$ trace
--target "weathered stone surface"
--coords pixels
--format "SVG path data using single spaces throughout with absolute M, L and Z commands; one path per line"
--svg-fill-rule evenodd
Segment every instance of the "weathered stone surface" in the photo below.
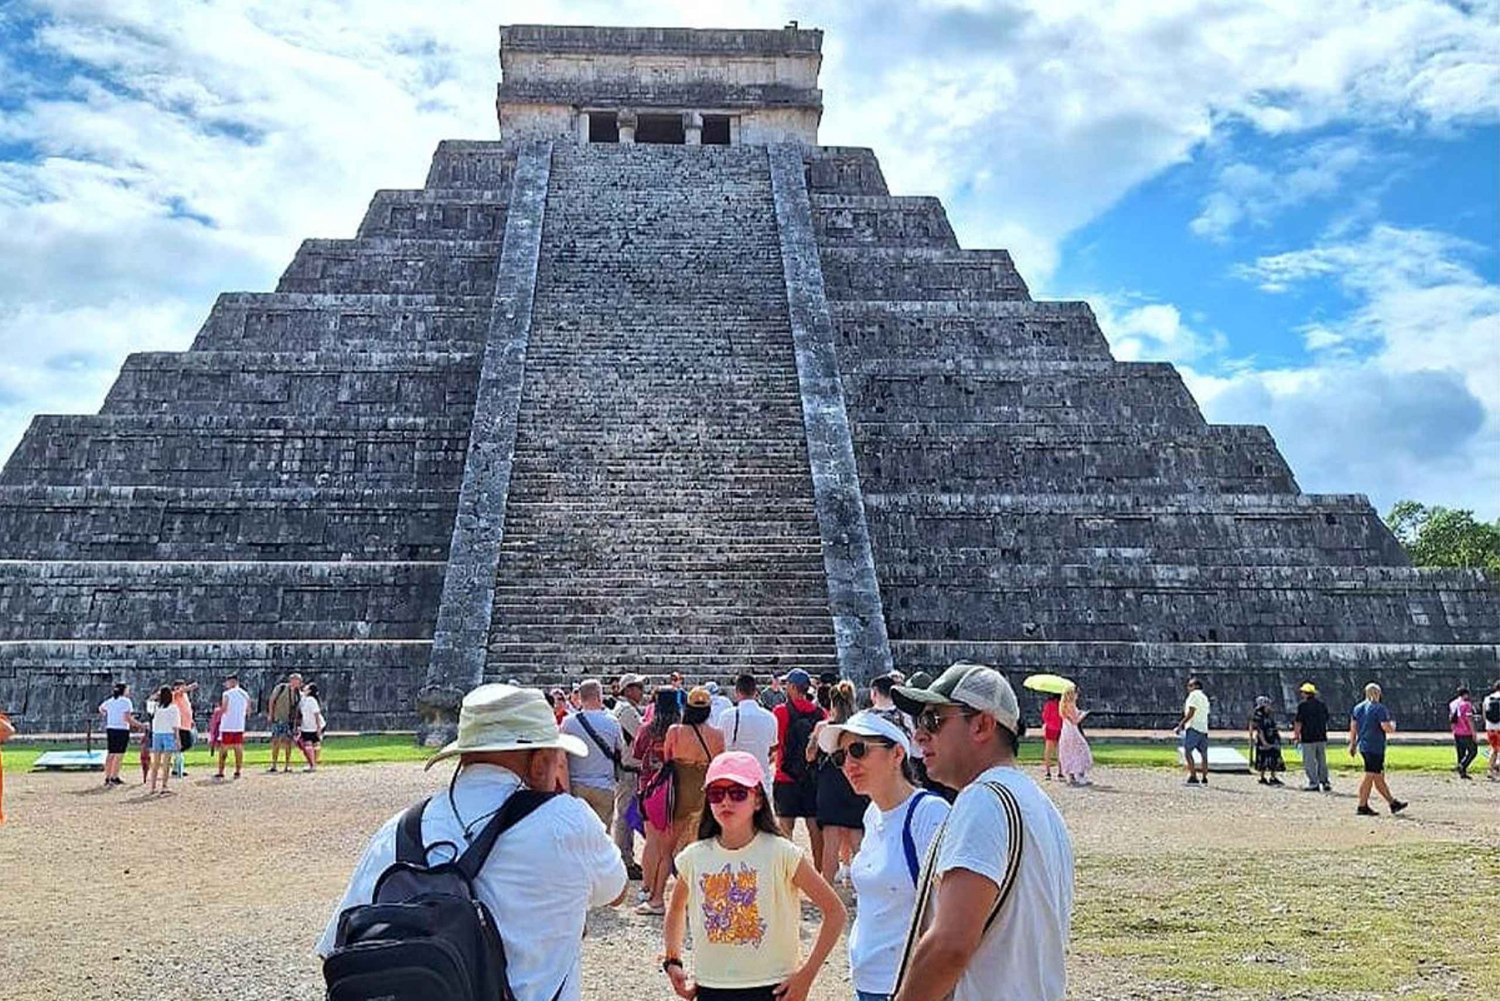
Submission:
M 484 677 L 551 682 L 591 674 L 687 672 L 726 681 L 740 670 L 938 668 L 962 658 L 1077 677 L 1098 723 L 1163 724 L 1174 718 L 1187 672 L 1205 675 L 1221 723 L 1237 726 L 1259 693 L 1290 704 L 1302 679 L 1317 681 L 1337 710 L 1375 677 L 1407 726 L 1439 726 L 1453 685 L 1483 686 L 1500 672 L 1500 595 L 1481 573 L 1414 570 L 1364 497 L 1304 495 L 1265 428 L 1209 426 L 1171 366 L 1117 362 L 1086 303 L 1035 302 L 1006 252 L 961 250 L 936 198 L 891 196 L 872 150 L 816 147 L 818 33 L 541 27 L 506 29 L 505 140 L 441 142 L 422 190 L 376 192 L 354 239 L 306 241 L 274 292 L 221 295 L 188 353 L 131 355 L 99 415 L 37 417 L 0 475 L 0 699 L 28 730 L 75 728 L 116 677 L 143 688 L 182 675 L 213 690 L 234 669 L 259 693 L 290 669 L 319 681 L 333 726 L 408 727 L 419 714 L 428 740 L 449 733 L 461 692 Z M 625 140 L 680 126 L 686 146 L 587 144 L 588 112 L 604 109 Z M 552 152 L 521 142 L 529 128 L 557 139 Z

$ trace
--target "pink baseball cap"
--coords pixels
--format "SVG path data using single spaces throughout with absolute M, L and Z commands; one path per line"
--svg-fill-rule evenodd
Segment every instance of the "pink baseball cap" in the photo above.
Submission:
M 714 758 L 707 769 L 704 782 L 705 788 L 719 781 L 729 781 L 748 788 L 752 788 L 762 785 L 763 773 L 759 761 L 751 754 L 741 751 L 727 751 Z

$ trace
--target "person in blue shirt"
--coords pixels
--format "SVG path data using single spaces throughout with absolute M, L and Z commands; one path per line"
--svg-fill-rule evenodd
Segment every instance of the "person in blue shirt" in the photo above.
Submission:
M 1384 763 L 1388 734 L 1394 732 L 1395 726 L 1388 709 L 1382 704 L 1382 690 L 1378 684 L 1370 683 L 1365 686 L 1365 700 L 1354 707 L 1350 715 L 1349 756 L 1361 755 L 1364 762 L 1364 773 L 1359 790 L 1359 803 L 1356 813 L 1363 816 L 1375 816 L 1375 811 L 1368 805 L 1372 788 L 1378 791 L 1386 801 L 1393 815 L 1407 808 L 1407 803 L 1395 799 L 1388 787 L 1384 774 Z

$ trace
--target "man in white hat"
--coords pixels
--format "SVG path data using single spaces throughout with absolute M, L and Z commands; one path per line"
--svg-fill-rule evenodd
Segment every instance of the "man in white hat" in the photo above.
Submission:
M 640 879 L 642 875 L 641 867 L 635 860 L 635 832 L 628 817 L 630 804 L 636 793 L 642 764 L 633 751 L 634 741 L 643 723 L 641 708 L 644 698 L 645 678 L 640 674 L 626 673 L 616 682 L 619 695 L 613 712 L 622 732 L 622 756 L 619 780 L 616 786 L 613 835 L 630 879 Z
M 924 864 L 917 895 L 918 909 L 897 976 L 896 1001 L 934 1001 L 951 995 L 957 1001 L 1061 1001 L 1066 995 L 1065 955 L 1070 933 L 1073 892 L 1074 856 L 1068 831 L 1050 799 L 1015 765 L 1022 729 L 1016 693 L 1000 673 L 984 665 L 957 663 L 926 688 L 898 686 L 892 692 L 897 707 L 917 721 L 916 739 L 923 749 L 928 773 L 937 781 L 960 790 L 943 831 L 936 838 Z
M 556 795 L 501 836 L 474 882 L 477 895 L 492 911 L 506 951 L 508 981 L 517 997 L 578 1001 L 581 996 L 580 948 L 588 909 L 621 902 L 627 877 L 619 853 L 595 813 L 580 798 Z M 433 796 L 422 815 L 421 834 L 433 864 L 463 850 L 512 794 L 522 788 L 546 791 L 563 789 L 567 774 L 566 755 L 585 756 L 588 750 L 577 738 L 559 733 L 552 710 L 540 691 L 490 683 L 468 693 L 461 706 L 457 739 L 432 756 L 426 767 L 456 756 L 460 762 L 446 792 Z M 339 915 L 351 907 L 371 902 L 376 880 L 395 860 L 399 814 L 386 822 L 372 838 L 316 949 L 325 958 L 334 948 Z

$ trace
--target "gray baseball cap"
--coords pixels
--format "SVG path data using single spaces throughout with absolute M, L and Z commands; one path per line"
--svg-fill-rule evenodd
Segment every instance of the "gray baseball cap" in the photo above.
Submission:
M 985 665 L 960 662 L 952 665 L 927 687 L 896 686 L 892 691 L 892 698 L 898 708 L 914 718 L 927 706 L 960 705 L 991 716 L 1013 733 L 1020 735 L 1020 712 L 1017 697 L 1011 685 L 999 671 Z

